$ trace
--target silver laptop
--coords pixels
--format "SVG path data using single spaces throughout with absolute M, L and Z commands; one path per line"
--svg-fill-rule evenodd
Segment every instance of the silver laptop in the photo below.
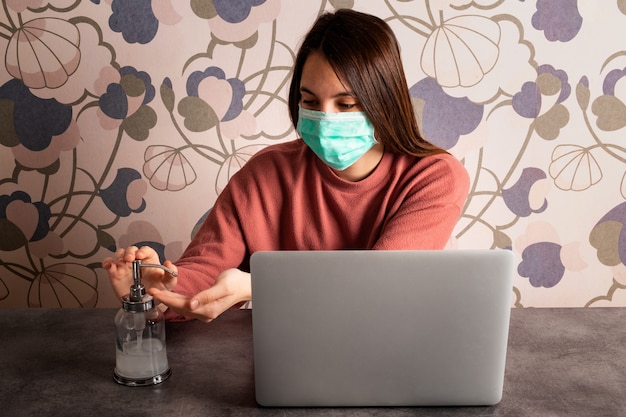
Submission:
M 491 405 L 498 403 L 502 397 L 512 291 L 514 256 L 509 250 L 447 250 L 443 251 L 299 251 L 257 252 L 251 257 L 254 361 L 256 400 L 261 406 L 436 406 Z

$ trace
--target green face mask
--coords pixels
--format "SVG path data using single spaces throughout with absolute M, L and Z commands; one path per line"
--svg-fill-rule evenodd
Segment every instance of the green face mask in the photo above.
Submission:
M 305 142 L 321 160 L 331 167 L 338 170 L 344 170 L 353 164 L 377 143 L 374 137 L 374 128 L 363 112 L 349 112 L 327 113 L 304 109 L 300 108 L 297 126 L 297 131 Z

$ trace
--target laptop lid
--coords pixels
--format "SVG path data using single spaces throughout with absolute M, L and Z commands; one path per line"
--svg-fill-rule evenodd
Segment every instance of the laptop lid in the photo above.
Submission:
M 508 250 L 447 250 L 443 251 L 299 251 L 257 252 L 251 257 L 255 386 L 257 403 L 264 406 L 426 406 L 491 405 L 499 402 L 502 396 L 511 302 L 514 255 Z

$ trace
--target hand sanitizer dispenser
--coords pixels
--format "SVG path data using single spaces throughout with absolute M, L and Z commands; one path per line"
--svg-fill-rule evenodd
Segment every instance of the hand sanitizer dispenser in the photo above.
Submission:
M 153 297 L 146 293 L 145 288 L 141 282 L 141 267 L 156 267 L 164 269 L 171 273 L 174 272 L 161 265 L 141 264 L 140 259 L 132 262 L 133 284 L 130 288 L 130 293 L 122 298 L 122 307 L 116 315 L 114 320 L 116 331 L 116 366 L 114 372 L 114 378 L 116 382 L 129 386 L 146 386 L 158 384 L 166 380 L 171 374 L 167 358 L 165 336 L 165 324 L 162 312 L 155 307 Z

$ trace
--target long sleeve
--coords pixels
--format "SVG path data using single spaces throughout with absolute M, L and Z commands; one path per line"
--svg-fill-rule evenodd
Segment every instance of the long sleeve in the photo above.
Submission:
M 448 240 L 463 208 L 469 186 L 468 175 L 461 163 L 448 153 L 421 158 L 386 153 L 373 173 L 361 181 L 351 182 L 343 180 L 315 156 L 301 139 L 271 146 L 260 152 L 235 174 L 217 200 L 201 228 L 176 264 L 179 270 L 179 279 L 174 291 L 188 295 L 193 295 L 213 285 L 218 274 L 229 268 L 248 270 L 250 257 L 254 252 L 264 250 L 412 249 L 442 249 Z
M 469 186 L 469 177 L 464 167 L 450 155 L 444 155 L 428 157 L 420 161 L 420 169 L 401 186 L 397 187 L 398 193 L 390 197 L 387 217 L 384 222 L 381 234 L 372 249 L 413 249 L 420 250 L 444 248 L 460 216 L 467 197 Z

